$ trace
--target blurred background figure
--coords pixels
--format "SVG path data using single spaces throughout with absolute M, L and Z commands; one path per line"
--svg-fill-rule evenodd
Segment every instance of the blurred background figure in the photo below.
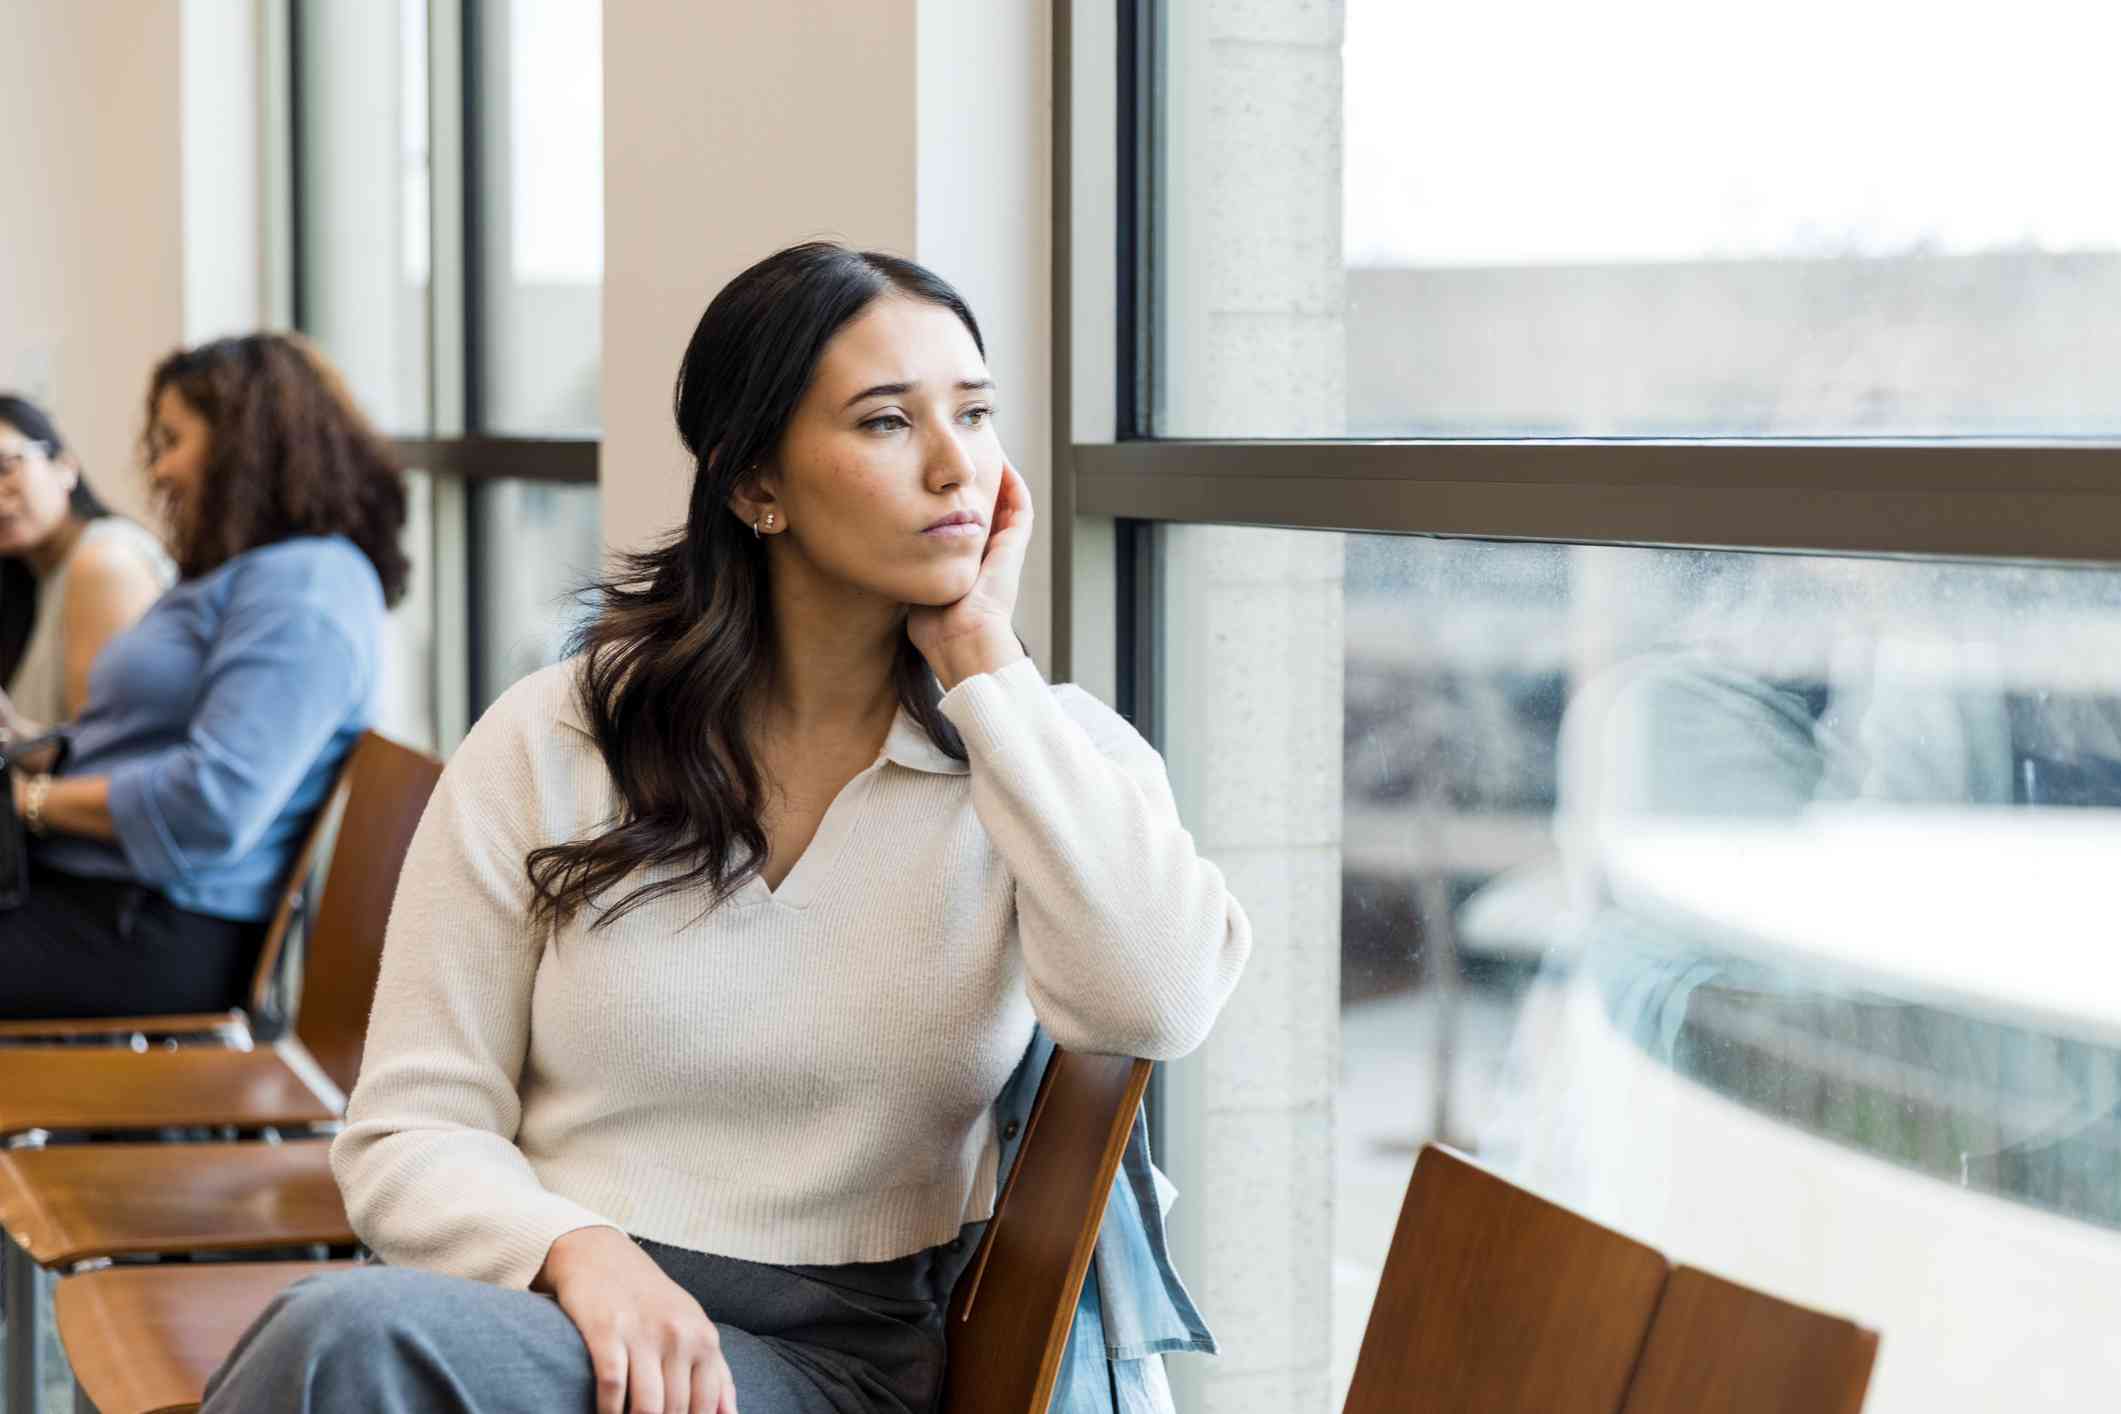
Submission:
M 0 393 L 0 683 L 26 723 L 45 724 L 72 718 L 86 702 L 91 664 L 109 639 L 134 623 L 175 579 L 175 565 L 154 535 L 139 524 L 111 512 L 94 493 L 54 422 L 41 408 L 21 397 Z
M 386 608 L 402 595 L 410 567 L 399 543 L 407 509 L 402 475 L 390 449 L 352 403 L 335 371 L 304 340 L 263 333 L 218 341 L 165 358 L 150 379 L 146 449 L 149 479 L 167 517 L 181 581 L 103 651 L 64 747 L 25 760 L 15 776 L 16 807 L 34 840 L 28 900 L 0 924 L 0 1016 L 17 1019 L 217 1011 L 237 1002 L 294 853 L 373 710 Z M 26 718 L 3 702 L 4 725 L 20 732 Z

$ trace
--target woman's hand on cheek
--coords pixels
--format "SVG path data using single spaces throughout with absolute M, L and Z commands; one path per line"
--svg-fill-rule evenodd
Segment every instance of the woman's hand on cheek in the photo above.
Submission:
M 1001 669 L 1025 656 L 1011 623 L 1035 520 L 1028 487 L 1012 465 L 1004 462 L 1002 480 L 978 576 L 963 598 L 944 606 L 915 606 L 909 613 L 906 631 L 948 692 L 967 677 Z

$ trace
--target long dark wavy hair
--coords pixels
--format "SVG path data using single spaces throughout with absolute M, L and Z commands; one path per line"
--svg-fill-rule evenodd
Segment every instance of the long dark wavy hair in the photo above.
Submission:
M 11 683 L 26 653 L 34 630 L 40 594 L 40 578 L 20 556 L 0 556 L 0 684 Z M 47 457 L 64 458 L 70 452 L 54 420 L 40 406 L 18 395 L 0 392 L 0 423 L 8 424 L 28 440 L 43 444 Z M 86 523 L 113 513 L 90 488 L 85 474 L 77 472 L 76 483 L 68 501 L 71 516 Z
M 677 428 L 695 464 L 685 528 L 653 550 L 620 559 L 613 575 L 586 590 L 596 610 L 570 644 L 583 657 L 576 690 L 621 802 L 616 820 L 587 838 L 534 850 L 526 857 L 535 921 L 561 923 L 638 870 L 674 866 L 679 872 L 631 889 L 595 921 L 599 929 L 655 897 L 698 888 L 709 912 L 761 870 L 769 849 L 761 818 L 764 784 L 748 738 L 747 706 L 774 669 L 768 570 L 763 544 L 728 508 L 731 497 L 759 463 L 772 460 L 831 337 L 881 296 L 895 292 L 954 312 L 984 354 L 978 323 L 957 291 L 924 267 L 893 256 L 816 241 L 784 249 L 743 271 L 714 297 L 694 330 L 677 375 L 674 404 Z M 899 702 L 941 749 L 962 761 L 963 742 L 939 710 L 940 686 L 917 648 L 901 637 L 893 672 Z
M 389 444 L 375 432 L 352 398 L 337 370 L 305 339 L 289 334 L 262 333 L 223 339 L 171 354 L 154 369 L 146 396 L 150 427 L 161 392 L 173 388 L 210 426 L 209 461 L 184 525 L 175 528 L 174 554 L 183 578 L 200 577 L 246 551 L 298 536 L 344 535 L 370 560 L 381 582 L 386 604 L 395 605 L 404 593 L 410 566 L 399 542 L 408 509 L 402 471 Z

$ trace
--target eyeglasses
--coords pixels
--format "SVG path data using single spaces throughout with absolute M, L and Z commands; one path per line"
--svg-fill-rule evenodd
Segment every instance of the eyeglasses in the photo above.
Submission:
M 39 440 L 30 440 L 10 446 L 0 446 L 0 476 L 10 476 L 28 461 L 32 452 L 48 456 L 51 449 L 49 444 Z

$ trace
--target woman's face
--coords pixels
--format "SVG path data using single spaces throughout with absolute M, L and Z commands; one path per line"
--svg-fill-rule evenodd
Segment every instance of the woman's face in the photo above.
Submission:
M 70 513 L 69 497 L 78 481 L 78 471 L 67 458 L 54 458 L 49 447 L 32 439 L 11 424 L 0 419 L 0 555 L 20 556 L 45 543 L 66 524 Z
M 995 389 L 984 360 L 965 325 L 947 307 L 888 293 L 841 329 L 828 344 L 772 463 L 761 465 L 759 481 L 768 500 L 734 502 L 732 508 L 747 523 L 771 510 L 777 553 L 799 555 L 828 577 L 904 605 L 944 605 L 963 597 L 977 578 L 1006 462 L 994 425 Z
M 180 542 L 186 537 L 192 507 L 196 502 L 211 451 L 211 429 L 205 418 L 172 386 L 165 386 L 156 397 L 147 441 L 149 481 L 156 497 L 163 504 L 171 531 Z

